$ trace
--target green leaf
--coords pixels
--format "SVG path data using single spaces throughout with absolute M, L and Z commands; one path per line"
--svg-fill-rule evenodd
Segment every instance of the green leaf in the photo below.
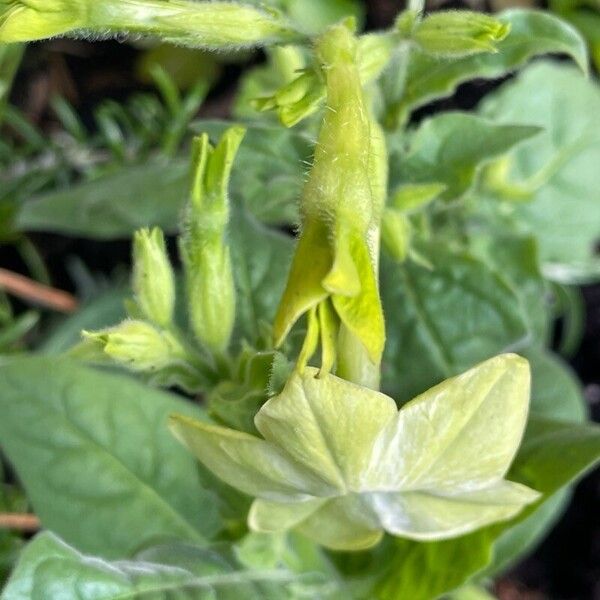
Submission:
M 511 469 L 510 476 L 527 485 L 531 485 L 546 495 L 552 494 L 574 479 L 579 478 L 591 469 L 600 461 L 600 426 L 589 423 L 572 423 L 532 417 L 528 425 L 525 437 L 516 460 Z
M 506 571 L 509 567 L 528 555 L 537 547 L 556 523 L 557 523 L 571 498 L 571 493 L 569 489 L 562 489 L 549 498 L 531 514 L 524 519 L 503 531 L 493 544 L 493 559 L 478 577 L 494 576 Z
M 492 522 L 509 519 L 539 496 L 536 491 L 504 479 L 522 436 L 528 410 L 529 394 L 529 369 L 526 361 L 514 355 L 501 355 L 427 391 L 398 411 L 392 398 L 311 368 L 292 376 L 281 394 L 265 403 L 255 418 L 256 427 L 264 439 L 180 416 L 172 417 L 172 430 L 212 472 L 233 487 L 256 497 L 247 521 L 255 531 L 274 532 L 294 528 L 328 548 L 359 551 L 379 542 L 383 531 L 418 541 L 445 539 L 467 533 Z
M 496 45 L 497 53 L 485 53 L 454 60 L 436 58 L 418 50 L 413 50 L 410 56 L 402 98 L 390 108 L 389 117 L 396 123 L 405 121 L 411 111 L 436 99 L 451 96 L 460 84 L 476 78 L 490 79 L 500 77 L 518 68 L 534 57 L 549 53 L 564 53 L 571 57 L 583 71 L 587 73 L 588 64 L 587 51 L 585 42 L 573 27 L 555 16 L 544 12 L 524 9 L 512 9 L 498 15 L 499 20 L 512 28 L 509 35 Z
M 103 293 L 98 293 L 94 298 L 85 303 L 72 315 L 55 320 L 44 337 L 37 349 L 45 354 L 57 354 L 65 352 L 81 341 L 81 330 L 98 330 L 112 325 L 123 320 L 126 316 L 124 304 L 128 294 L 125 290 L 121 289 L 116 285 Z
M 9 96 L 15 74 L 21 62 L 25 47 L 21 44 L 0 44 L 0 123 L 2 122 L 4 109 Z
M 236 327 L 234 337 L 245 339 L 253 345 L 260 347 L 265 329 L 269 330 L 274 317 L 285 286 L 287 274 L 291 263 L 294 245 L 292 238 L 262 224 L 245 211 L 235 211 L 230 224 L 230 232 L 232 260 L 237 297 Z
M 374 597 L 378 600 L 395 600 L 408 597 L 412 600 L 431 600 L 457 588 L 467 582 L 472 574 L 479 571 L 489 563 L 492 557 L 491 535 L 479 531 L 456 539 L 425 543 L 416 543 L 409 540 L 391 540 L 375 552 L 375 564 L 381 560 L 385 565 L 375 589 Z
M 128 556 L 138 548 L 161 539 L 177 538 L 199 542 L 216 533 L 220 526 L 212 493 L 201 486 L 194 464 L 173 440 L 166 429 L 166 416 L 176 410 L 198 416 L 200 411 L 172 396 L 148 388 L 126 377 L 100 373 L 63 360 L 34 358 L 12 360 L 0 367 L 2 382 L 0 436 L 2 445 L 44 526 L 53 530 L 83 551 L 96 553 L 106 557 Z
M 524 352 L 525 357 L 529 360 L 532 370 L 532 397 L 531 410 L 532 416 L 568 422 L 580 423 L 586 421 L 587 411 L 581 384 L 572 369 L 559 357 L 553 353 L 542 348 L 533 347 Z
M 84 181 L 68 188 L 43 194 L 23 203 L 16 219 L 16 225 L 20 230 L 53 232 L 99 239 L 129 238 L 138 228 L 158 226 L 170 233 L 177 231 L 182 210 L 188 196 L 189 178 L 189 164 L 187 160 L 155 157 L 145 163 L 119 167 L 90 181 Z M 281 126 L 249 125 L 234 165 L 230 193 L 235 202 L 245 207 L 263 222 L 277 224 L 295 224 L 298 219 L 297 202 L 304 179 L 306 164 L 312 154 L 312 146 L 309 137 L 280 127 Z M 209 133 L 214 138 L 219 137 L 231 124 L 223 121 L 201 121 L 194 125 L 195 130 Z
M 178 219 L 187 196 L 188 178 L 188 163 L 184 160 L 169 161 L 155 157 L 143 164 L 120 167 L 93 180 L 82 182 L 66 189 L 46 193 L 23 204 L 16 219 L 16 225 L 21 230 L 50 232 L 101 239 L 128 238 L 139 228 L 157 226 L 171 232 L 177 228 Z
M 393 171 L 392 186 L 403 184 L 441 184 L 447 187 L 439 196 L 447 200 L 459 198 L 470 190 L 481 167 L 493 159 L 504 154 L 518 144 L 536 135 L 540 131 L 537 127 L 524 126 L 502 125 L 467 113 L 451 112 L 435 116 L 425 121 L 412 137 L 408 153 L 404 156 L 392 156 L 390 160 L 398 166 Z
M 487 262 L 467 252 L 453 250 L 441 244 L 436 247 L 428 247 L 424 256 L 433 265 L 431 270 L 411 262 L 392 265 L 384 255 L 382 262 L 382 277 L 381 288 L 388 330 L 396 332 L 387 340 L 383 370 L 383 389 L 399 401 L 403 402 L 448 377 L 455 375 L 496 354 L 526 343 L 530 334 L 528 319 L 521 306 L 518 295 L 504 277 L 489 266 Z
M 567 284 L 574 278 L 579 281 L 597 279 L 600 268 L 595 252 L 596 244 L 600 238 L 600 193 L 597 180 L 597 166 L 600 162 L 600 125 L 596 116 L 600 111 L 600 89 L 595 81 L 587 80 L 572 67 L 544 62 L 532 65 L 514 81 L 504 85 L 483 103 L 482 113 L 500 123 L 526 123 L 544 128 L 544 133 L 518 146 L 510 156 L 508 182 L 530 191 L 530 199 L 526 202 L 511 202 L 512 220 L 518 228 L 534 233 L 538 237 L 545 275 Z M 589 265 L 587 275 L 584 266 Z
M 2 595 L 2 600 L 43 600 L 60 597 L 65 600 L 120 600 L 139 598 L 173 598 L 195 600 L 230 600 L 239 599 L 248 600 L 293 598 L 289 591 L 296 581 L 301 585 L 301 578 L 285 570 L 257 571 L 242 570 L 234 561 L 214 550 L 180 545 L 146 551 L 139 560 L 110 562 L 94 557 L 83 555 L 50 533 L 41 533 L 24 550 L 18 565 Z M 168 562 L 161 564 L 154 562 L 154 558 L 166 558 Z
M 542 344 L 549 342 L 553 305 L 553 297 L 547 283 L 544 279 L 541 270 L 538 244 L 535 237 L 528 235 L 523 236 L 494 231 L 491 236 L 489 231 L 480 236 L 472 232 L 468 239 L 469 249 L 488 263 L 508 284 L 519 298 L 519 302 L 529 323 L 529 327 L 537 343 Z

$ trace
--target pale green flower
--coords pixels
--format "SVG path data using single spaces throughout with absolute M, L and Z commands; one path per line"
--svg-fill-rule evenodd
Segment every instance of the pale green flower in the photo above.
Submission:
M 247 520 L 251 530 L 274 533 L 295 528 L 322 545 L 339 550 L 359 550 L 377 544 L 384 532 L 416 540 L 438 540 L 459 536 L 493 522 L 509 519 L 540 496 L 537 492 L 504 479 L 521 441 L 528 413 L 530 376 L 527 360 L 508 354 L 487 361 L 461 375 L 441 383 L 397 410 L 395 402 L 384 394 L 360 387 L 331 375 L 318 377 L 315 368 L 294 374 L 281 394 L 268 401 L 254 418 L 260 437 L 175 415 L 170 424 L 176 436 L 219 478 L 246 494 L 256 497 Z

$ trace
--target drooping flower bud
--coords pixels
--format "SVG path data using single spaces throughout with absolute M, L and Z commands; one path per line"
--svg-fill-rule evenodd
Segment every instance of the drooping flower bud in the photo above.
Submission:
M 166 250 L 163 232 L 158 228 L 150 229 L 142 229 L 135 233 L 133 243 L 133 270 L 132 285 L 137 304 L 146 318 L 164 328 L 171 323 L 173 316 L 175 296 L 174 274 Z
M 214 353 L 222 353 L 227 347 L 235 322 L 235 290 L 229 245 L 225 239 L 229 215 L 228 187 L 233 161 L 245 132 L 244 128 L 232 127 L 223 136 L 218 145 L 213 149 L 206 134 L 194 139 L 191 196 L 185 219 L 185 230 L 181 239 L 181 252 L 184 268 L 188 299 L 188 311 L 193 332 L 201 343 Z

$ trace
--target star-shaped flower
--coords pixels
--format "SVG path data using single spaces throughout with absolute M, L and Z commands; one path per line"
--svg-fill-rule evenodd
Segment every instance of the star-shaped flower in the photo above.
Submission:
M 293 375 L 281 394 L 268 401 L 254 418 L 262 438 L 181 416 L 172 417 L 172 429 L 208 469 L 231 486 L 256 498 L 247 519 L 251 530 L 273 532 L 295 528 L 322 545 L 338 550 L 360 550 L 378 543 L 384 532 L 417 540 L 436 540 L 462 535 L 492 522 L 509 519 L 540 496 L 536 491 L 504 479 L 522 438 L 528 412 L 530 375 L 527 360 L 508 353 L 486 361 L 463 374 L 437 385 L 399 409 L 389 396 L 350 383 L 329 374 L 318 378 L 318 369 L 308 368 Z

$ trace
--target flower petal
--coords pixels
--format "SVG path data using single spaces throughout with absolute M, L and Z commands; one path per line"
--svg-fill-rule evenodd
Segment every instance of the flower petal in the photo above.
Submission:
M 326 503 L 298 526 L 298 531 L 318 543 L 331 549 L 343 551 L 355 551 L 364 550 L 374 546 L 382 539 L 383 532 L 376 524 L 365 519 L 365 508 L 359 496 L 352 494 L 347 496 L 326 501 Z
M 442 495 L 437 492 L 377 493 L 365 495 L 383 528 L 391 534 L 420 541 L 445 539 L 465 534 L 491 523 L 508 519 L 519 513 L 525 505 L 537 500 L 540 494 L 522 485 L 507 481 L 499 481 L 494 485 L 482 490 Z
M 331 375 L 319 377 L 317 369 L 307 367 L 303 373 L 293 375 L 280 395 L 268 401 L 261 409 L 255 419 L 256 427 L 265 439 L 281 447 L 299 463 L 342 493 L 362 486 L 363 472 L 368 465 L 373 445 L 381 431 L 398 414 L 395 402 L 384 394 L 358 386 Z
M 283 453 L 274 445 L 249 434 L 203 422 L 179 415 L 170 418 L 170 428 L 178 439 L 191 450 L 202 463 L 218 477 L 233 487 L 250 495 L 277 501 L 286 500 L 300 501 L 316 495 L 326 495 L 334 493 L 323 482 Z
M 248 523 L 251 530 L 259 532 L 272 533 L 292 529 L 311 515 L 329 500 L 322 498 L 314 498 L 301 502 L 286 503 L 280 502 L 274 502 L 257 499 L 252 504 L 248 517 Z
M 369 470 L 368 482 L 372 489 L 413 491 L 426 489 L 484 487 L 504 477 L 517 451 L 524 431 L 529 403 L 530 372 L 527 360 L 513 354 L 506 354 L 491 359 L 456 377 L 449 379 L 425 392 L 404 406 L 395 421 L 390 423 L 377 441 Z

